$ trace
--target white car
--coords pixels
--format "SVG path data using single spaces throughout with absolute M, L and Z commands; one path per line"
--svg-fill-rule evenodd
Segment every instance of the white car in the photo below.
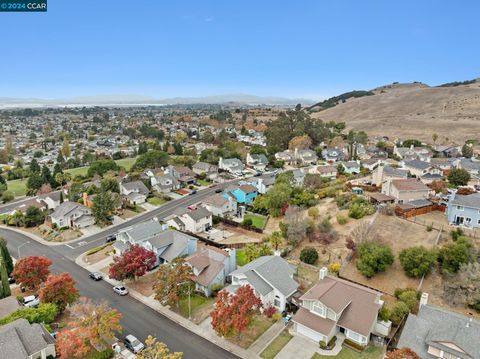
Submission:
M 118 285 L 113 287 L 114 292 L 118 294 L 119 295 L 123 296 L 128 294 L 128 290 L 125 286 L 121 285 Z
M 40 302 L 38 298 L 36 296 L 32 295 L 31 296 L 27 296 L 23 298 L 23 302 L 24 306 L 29 307 L 36 307 L 38 306 Z
M 135 354 L 139 353 L 140 351 L 144 349 L 144 344 L 137 339 L 136 337 L 130 334 L 126 336 L 124 341 L 125 347 L 131 351 Z

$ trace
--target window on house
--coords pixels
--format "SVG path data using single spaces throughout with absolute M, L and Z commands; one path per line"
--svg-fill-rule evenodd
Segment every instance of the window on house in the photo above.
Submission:
M 313 303 L 312 310 L 315 313 L 321 316 L 325 317 L 325 308 L 317 303 Z
M 462 206 L 457 205 L 456 208 L 457 210 L 462 211 L 464 210 L 464 207 Z
M 469 224 L 470 224 L 472 219 L 468 217 L 466 217 L 465 220 L 466 223 Z
M 274 302 L 274 306 L 279 307 L 281 306 L 281 302 L 278 296 L 275 296 Z
M 458 357 L 457 356 L 447 352 L 443 352 L 442 358 L 447 359 L 458 359 Z

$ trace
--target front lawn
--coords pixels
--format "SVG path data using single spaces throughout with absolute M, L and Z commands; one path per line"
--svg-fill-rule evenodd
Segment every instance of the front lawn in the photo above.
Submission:
M 236 263 L 238 266 L 242 266 L 248 263 L 246 256 L 245 251 L 244 249 L 237 249 L 236 252 Z
M 251 219 L 253 227 L 263 230 L 266 224 L 266 217 L 255 214 L 250 213 L 246 213 L 244 217 L 244 221 L 247 219 Z
M 26 187 L 27 179 L 19 179 L 15 180 L 7 181 L 7 189 L 13 193 L 15 197 L 25 196 L 26 194 Z
M 124 167 L 126 171 L 129 171 L 135 162 L 136 160 L 136 158 L 126 158 L 118 160 L 115 161 L 120 167 Z
M 201 295 L 197 294 L 191 294 L 191 312 L 192 322 L 199 323 L 205 319 L 209 314 L 213 308 L 214 298 L 207 298 Z M 189 307 L 188 296 L 179 300 L 179 312 L 183 317 L 188 318 L 189 314 Z M 171 308 L 178 312 L 178 308 L 172 306 Z
M 87 176 L 89 166 L 85 166 L 83 167 L 79 167 L 65 170 L 65 172 L 70 173 L 73 179 L 76 176 L 80 175 L 81 176 Z
M 147 200 L 148 203 L 155 206 L 159 206 L 165 203 L 166 201 L 165 199 L 155 196 L 151 196 L 153 197 L 149 197 Z
M 206 187 L 207 187 L 212 183 L 208 181 L 203 179 L 197 179 L 196 182 L 200 185 Z
M 270 319 L 265 316 L 261 314 L 257 314 L 253 316 L 247 329 L 239 335 L 233 333 L 226 336 L 227 339 L 237 345 L 243 348 L 248 348 L 274 323 L 272 319 Z
M 383 358 L 384 352 L 384 348 L 382 347 L 369 346 L 360 353 L 353 350 L 347 348 L 343 348 L 338 355 L 334 357 L 330 356 L 324 356 L 317 353 L 314 354 L 311 359 L 329 359 L 333 358 L 342 359 L 379 359 Z
M 262 358 L 267 359 L 273 359 L 287 344 L 292 338 L 293 336 L 287 331 L 289 330 L 283 330 L 265 349 L 260 355 Z

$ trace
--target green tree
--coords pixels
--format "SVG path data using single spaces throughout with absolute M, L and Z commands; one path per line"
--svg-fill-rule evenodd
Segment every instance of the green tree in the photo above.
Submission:
M 139 156 L 132 167 L 132 170 L 139 171 L 143 170 L 147 168 L 157 168 L 167 166 L 169 157 L 166 152 L 157 150 L 151 150 Z
M 470 145 L 466 143 L 462 146 L 461 152 L 462 150 L 462 156 L 469 158 L 473 157 L 473 147 Z
M 89 177 L 93 177 L 96 174 L 102 176 L 106 173 L 110 171 L 118 171 L 120 168 L 115 161 L 106 159 L 104 160 L 97 160 L 92 163 L 89 168 L 87 174 Z
M 29 177 L 26 184 L 27 191 L 27 195 L 31 196 L 35 196 L 40 188 L 44 184 L 44 180 L 40 172 L 32 172 Z
M 148 151 L 148 147 L 146 142 L 141 142 L 138 147 L 137 155 L 141 155 L 147 152 Z
M 467 185 L 470 179 L 470 175 L 468 171 L 464 169 L 456 168 L 452 168 L 454 169 L 451 169 L 448 175 L 448 181 L 452 184 L 456 186 L 463 186 Z
M 306 247 L 301 250 L 300 255 L 300 260 L 305 263 L 310 264 L 314 264 L 318 259 L 318 253 L 316 249 L 312 247 Z
M 402 319 L 409 313 L 409 308 L 407 304 L 402 301 L 397 301 L 390 309 L 390 319 L 393 323 L 397 325 L 401 323 Z
M 0 197 L 8 188 L 7 183 L 5 179 L 1 174 L 0 176 Z
M 394 257 L 392 251 L 388 246 L 366 241 L 361 243 L 358 247 L 358 251 L 359 257 L 356 264 L 357 268 L 362 274 L 368 278 L 373 277 L 376 273 L 383 272 L 394 262 Z
M 441 266 L 442 273 L 446 274 L 451 273 L 456 273 L 464 263 L 465 264 L 471 260 L 471 251 L 472 245 L 469 239 L 465 237 L 459 237 L 456 242 L 447 244 L 440 249 L 438 258 Z
M 111 215 L 114 210 L 118 207 L 119 203 L 119 195 L 108 191 L 101 191 L 94 197 L 93 201 L 92 209 L 92 213 L 95 219 L 95 223 L 100 224 L 106 225 L 111 223 Z
M 0 253 L 1 257 L 5 263 L 7 274 L 11 274 L 13 270 L 13 260 L 8 250 L 7 245 L 5 239 L 0 237 Z
M 437 254 L 435 250 L 429 250 L 422 246 L 412 247 L 404 249 L 400 252 L 399 257 L 400 262 L 404 270 L 408 276 L 417 278 L 429 273 L 434 265 L 437 261 Z
M 29 206 L 31 207 L 28 207 L 24 217 L 24 225 L 27 227 L 31 227 L 39 225 L 43 223 L 45 218 L 45 214 L 38 208 L 34 206 Z
M 82 198 L 83 193 L 85 190 L 83 183 L 74 180 L 70 187 L 70 189 L 68 193 L 68 199 L 73 202 L 77 202 L 78 200 Z
M 120 193 L 120 187 L 117 179 L 113 177 L 109 176 L 106 176 L 106 177 L 102 179 L 100 189 L 102 191 L 109 191 L 111 192 Z
M 0 256 L 0 299 L 5 298 L 11 295 L 10 286 L 8 279 L 8 277 L 5 260 Z

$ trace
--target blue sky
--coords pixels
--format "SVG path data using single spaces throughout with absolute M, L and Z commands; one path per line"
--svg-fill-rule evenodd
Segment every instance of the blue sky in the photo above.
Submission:
M 369 89 L 386 83 L 420 81 L 433 85 L 451 81 L 480 77 L 480 27 L 478 23 L 480 1 L 413 0 L 391 1 L 349 0 L 276 1 L 224 0 L 213 1 L 195 0 L 48 0 L 48 13 L 0 13 L 0 96 L 21 97 L 61 98 L 75 96 L 110 94 L 137 94 L 155 97 L 198 96 L 232 93 L 247 93 L 261 95 L 320 98 L 355 89 Z

